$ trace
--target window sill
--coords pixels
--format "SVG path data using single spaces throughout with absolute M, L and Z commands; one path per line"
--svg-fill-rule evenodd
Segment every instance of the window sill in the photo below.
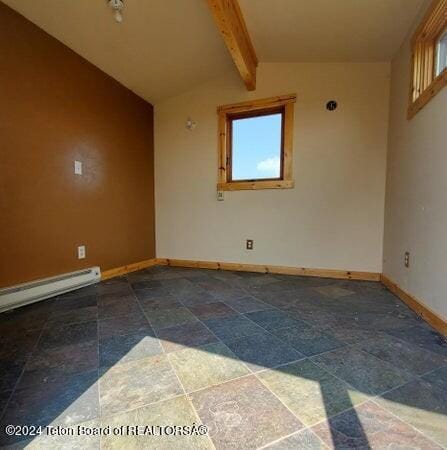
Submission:
M 294 188 L 294 180 L 267 180 L 265 181 L 245 181 L 237 182 L 217 183 L 217 190 L 222 191 L 252 190 L 275 189 L 287 189 Z

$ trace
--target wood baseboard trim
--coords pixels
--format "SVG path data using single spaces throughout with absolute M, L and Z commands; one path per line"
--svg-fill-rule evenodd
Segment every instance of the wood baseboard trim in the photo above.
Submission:
M 447 336 L 447 322 L 436 314 L 421 301 L 405 291 L 401 287 L 383 274 L 381 276 L 381 282 L 394 294 L 398 297 L 432 327 L 445 336 Z
M 207 261 L 184 260 L 164 258 L 155 258 L 107 270 L 102 272 L 101 279 L 105 280 L 157 265 L 161 265 L 177 267 L 250 272 L 319 277 L 338 279 L 347 279 L 365 281 L 380 281 L 394 294 L 398 297 L 430 325 L 439 332 L 447 337 L 447 321 L 440 317 L 429 308 L 422 302 L 410 294 L 405 291 L 397 284 L 383 274 L 372 272 L 302 268 L 279 266 L 234 263 Z
M 123 266 L 111 269 L 104 271 L 102 271 L 101 276 L 101 280 L 105 280 L 143 269 L 157 265 L 157 259 L 153 258 L 155 259 L 150 259 L 135 263 L 130 264 Z
M 370 281 L 380 281 L 380 273 L 323 269 L 300 268 L 279 266 L 261 265 L 233 263 L 206 261 L 183 260 L 163 258 L 159 258 L 156 262 L 160 265 L 165 265 L 177 267 L 194 268 L 217 270 L 244 271 L 251 272 L 293 275 L 306 276 L 340 279 L 348 279 Z

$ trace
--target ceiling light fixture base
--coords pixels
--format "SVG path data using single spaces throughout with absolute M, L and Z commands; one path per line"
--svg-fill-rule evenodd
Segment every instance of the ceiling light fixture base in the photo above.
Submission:
M 123 0 L 108 0 L 108 4 L 110 8 L 114 11 L 114 17 L 116 21 L 116 22 L 121 23 L 123 19 L 122 13 L 123 7 L 124 9 L 124 4 Z

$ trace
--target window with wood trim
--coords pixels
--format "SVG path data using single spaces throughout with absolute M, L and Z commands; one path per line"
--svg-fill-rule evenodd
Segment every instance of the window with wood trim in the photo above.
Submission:
M 294 187 L 292 171 L 294 104 L 296 100 L 296 95 L 287 95 L 223 106 L 218 108 L 219 132 L 219 145 L 218 190 L 274 189 Z
M 425 17 L 413 36 L 412 43 L 412 82 L 410 92 L 410 102 L 408 112 L 408 117 L 411 118 L 429 102 L 447 83 L 447 69 L 446 65 L 447 51 L 447 39 L 446 35 L 447 23 L 447 0 L 434 0 Z

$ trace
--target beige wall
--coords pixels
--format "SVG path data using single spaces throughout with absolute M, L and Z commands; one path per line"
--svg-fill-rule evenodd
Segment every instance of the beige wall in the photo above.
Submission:
M 353 270 L 381 272 L 389 90 L 389 63 L 355 64 L 282 64 L 266 63 L 260 65 L 258 72 L 258 87 L 255 93 L 247 93 L 235 72 L 224 74 L 222 78 L 155 105 L 155 149 L 157 257 Z M 225 193 L 225 202 L 216 201 L 217 161 L 217 126 L 216 107 L 222 104 L 297 92 L 294 132 L 294 168 L 296 187 L 292 190 L 240 191 Z M 332 99 L 339 101 L 339 109 L 331 114 L 325 108 L 326 102 Z M 196 129 L 189 131 L 184 126 L 189 116 L 198 123 Z M 248 252 L 244 248 L 246 238 L 254 239 L 255 251 Z
M 447 89 L 443 89 L 431 102 L 410 121 L 406 120 L 406 111 L 408 104 L 408 91 L 410 80 L 410 33 L 392 64 L 392 76 L 390 110 L 390 123 L 384 246 L 384 273 L 404 289 L 418 298 L 435 312 L 447 318 L 447 205 L 446 199 L 447 187 Z M 403 266 L 404 251 L 411 251 L 411 266 L 407 269 Z

